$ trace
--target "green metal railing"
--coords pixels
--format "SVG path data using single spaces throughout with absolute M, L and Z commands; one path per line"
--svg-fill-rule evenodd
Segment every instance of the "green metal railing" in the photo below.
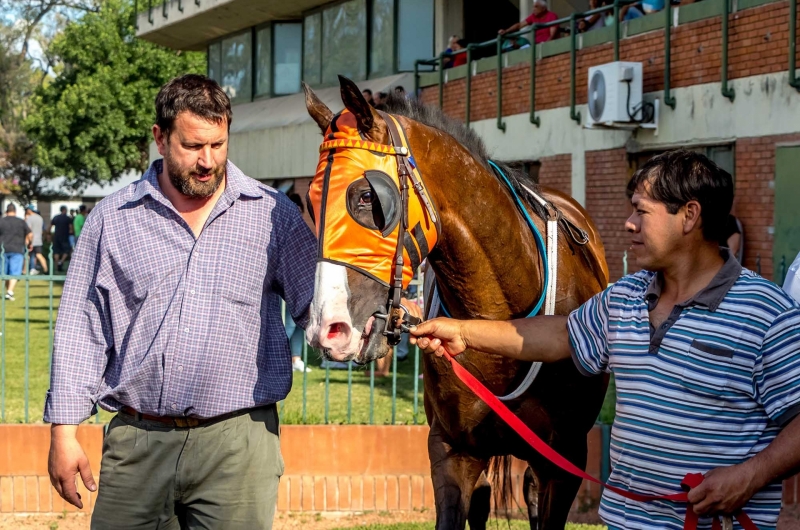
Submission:
M 797 0 L 789 0 L 789 5 L 790 9 L 789 14 L 789 84 L 800 92 L 800 81 L 796 75 L 796 44 L 797 22 Z
M 721 17 L 722 29 L 722 45 L 721 68 L 721 94 L 733 103 L 735 96 L 735 92 L 733 88 L 728 86 L 728 45 L 729 29 L 730 7 L 730 0 L 722 0 L 723 12 Z

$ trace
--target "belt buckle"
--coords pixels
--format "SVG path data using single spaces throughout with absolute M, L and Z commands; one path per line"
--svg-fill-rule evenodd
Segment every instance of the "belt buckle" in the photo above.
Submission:
M 173 418 L 174 423 L 176 427 L 181 428 L 190 428 L 195 427 L 199 425 L 199 420 L 195 418 Z

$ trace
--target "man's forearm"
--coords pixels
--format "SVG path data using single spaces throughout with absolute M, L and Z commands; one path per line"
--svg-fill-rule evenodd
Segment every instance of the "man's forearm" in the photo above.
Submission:
M 531 362 L 535 361 L 552 362 L 568 358 L 571 356 L 566 316 L 538 316 L 529 318 L 510 321 L 497 321 L 475 320 L 462 322 L 462 332 L 466 345 L 470 348 L 511 358 Z
M 789 477 L 800 469 L 800 416 L 797 416 L 784 428 L 778 436 L 767 448 L 747 462 L 752 468 L 756 485 L 759 490 L 776 481 Z

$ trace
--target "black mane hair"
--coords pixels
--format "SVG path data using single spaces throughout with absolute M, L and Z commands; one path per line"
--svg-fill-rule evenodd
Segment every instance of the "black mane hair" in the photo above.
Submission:
M 508 187 L 489 163 L 490 158 L 484 142 L 476 132 L 461 122 L 448 116 L 439 108 L 431 105 L 424 105 L 417 99 L 408 98 L 391 93 L 384 104 L 383 110 L 391 114 L 402 116 L 447 133 L 463 146 L 489 171 L 496 177 L 504 189 Z M 525 188 L 539 192 L 539 186 L 532 178 L 521 170 L 497 161 L 492 161 L 502 169 L 517 193 L 536 214 L 543 219 L 547 219 L 547 211 L 531 195 Z

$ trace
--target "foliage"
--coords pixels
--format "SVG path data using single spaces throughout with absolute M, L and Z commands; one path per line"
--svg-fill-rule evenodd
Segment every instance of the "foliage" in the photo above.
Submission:
M 98 12 L 90 12 L 68 25 L 50 46 L 49 53 L 62 67 L 58 75 L 50 84 L 39 89 L 33 103 L 32 113 L 25 123 L 27 133 L 37 144 L 36 157 L 39 164 L 51 174 L 64 176 L 71 185 L 77 187 L 96 182 L 112 181 L 130 170 L 142 171 L 146 168 L 151 125 L 154 121 L 154 99 L 159 87 L 176 75 L 192 72 L 204 72 L 206 55 L 199 53 L 184 53 L 166 49 L 135 37 L 133 4 L 130 0 L 104 0 Z

